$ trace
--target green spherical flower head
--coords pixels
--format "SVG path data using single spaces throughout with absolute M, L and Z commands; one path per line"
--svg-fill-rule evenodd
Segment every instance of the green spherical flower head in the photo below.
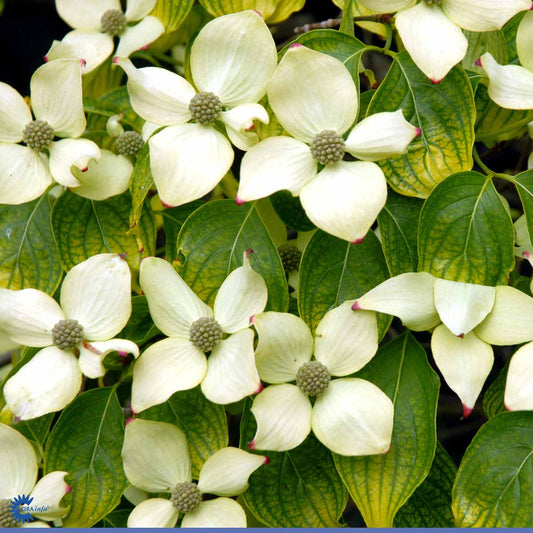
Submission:
M 77 320 L 66 319 L 58 322 L 52 329 L 52 334 L 53 344 L 62 350 L 71 350 L 83 341 L 83 329 Z
M 100 20 L 101 24 L 101 28 L 103 33 L 107 33 L 113 36 L 120 36 L 126 29 L 127 25 L 127 21 L 125 15 L 119 10 L 113 9 L 105 11 Z
M 318 361 L 311 361 L 306 363 L 305 363 L 298 369 L 296 377 L 296 384 L 304 393 L 310 396 L 317 396 L 326 390 L 329 384 L 331 378 L 327 367 Z
M 16 528 L 21 527 L 21 523 L 15 521 L 10 511 L 10 500 L 0 500 L 0 528 Z
M 196 484 L 192 482 L 184 482 L 178 484 L 173 490 L 171 494 L 170 501 L 176 509 L 182 513 L 186 513 L 191 512 L 198 508 L 202 500 L 202 495 Z
M 144 140 L 140 134 L 134 131 L 126 131 L 119 136 L 116 142 L 117 149 L 120 154 L 126 156 L 135 156 L 140 151 L 144 144 Z
M 48 122 L 41 120 L 35 120 L 28 123 L 23 130 L 23 142 L 29 147 L 35 150 L 40 151 L 44 150 L 52 141 L 54 137 L 54 131 Z
M 205 317 L 201 317 L 190 326 L 189 339 L 196 347 L 205 352 L 211 351 L 220 341 L 222 339 L 223 333 L 222 329 L 218 322 L 212 318 Z
M 189 106 L 189 110 L 191 113 L 192 119 L 201 124 L 213 124 L 222 109 L 222 105 L 220 100 L 216 95 L 211 92 L 198 92 L 191 100 Z
M 333 164 L 341 160 L 345 152 L 345 144 L 343 138 L 334 131 L 330 130 L 325 130 L 314 137 L 310 145 L 311 153 L 314 159 L 323 165 Z
M 285 272 L 298 271 L 300 262 L 302 255 L 302 253 L 297 247 L 287 244 L 279 247 L 278 250 Z

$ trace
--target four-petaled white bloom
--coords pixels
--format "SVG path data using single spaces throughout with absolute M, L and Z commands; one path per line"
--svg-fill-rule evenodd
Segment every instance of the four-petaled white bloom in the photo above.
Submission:
M 60 501 L 71 488 L 63 481 L 68 472 L 60 471 L 52 472 L 44 476 L 37 483 L 38 469 L 38 461 L 34 449 L 24 436 L 13 428 L 4 424 L 0 424 L 0 522 L 4 526 L 10 522 L 9 502 L 18 496 L 29 495 L 33 500 L 29 506 L 35 508 L 39 507 L 44 510 L 29 512 L 33 517 L 48 521 L 55 520 L 62 517 L 67 513 L 68 509 L 60 506 Z M 44 522 L 31 521 L 26 523 L 24 527 L 47 527 Z M 13 523 L 13 527 L 20 527 L 22 523 Z
M 82 59 L 53 61 L 37 69 L 31 79 L 31 105 L 35 119 L 23 97 L 9 85 L 0 82 L 0 204 L 19 204 L 28 202 L 40 196 L 54 180 L 67 187 L 77 187 L 81 184 L 71 172 L 73 166 L 85 171 L 90 160 L 100 159 L 100 150 L 94 142 L 86 139 L 76 139 L 85 131 L 86 121 L 83 109 L 81 75 Z M 55 136 L 64 138 L 53 142 Z M 22 140 L 27 146 L 19 145 Z
M 449 386 L 459 397 L 463 403 L 464 415 L 468 416 L 472 410 L 493 365 L 493 354 L 492 345 L 513 345 L 533 340 L 533 298 L 514 288 L 507 286 L 493 287 L 438 279 L 425 272 L 401 274 L 385 281 L 358 299 L 352 308 L 371 310 L 398 316 L 406 327 L 414 331 L 433 330 L 431 345 L 434 360 Z M 520 392 L 516 390 L 505 393 L 507 398 L 511 398 Z M 533 365 L 526 373 L 533 384 Z
M 120 0 L 56 0 L 56 7 L 59 15 L 65 22 L 75 29 L 67 34 L 61 41 L 54 41 L 45 58 L 47 60 L 82 57 L 87 61 L 85 73 L 90 72 L 101 64 L 112 54 L 114 47 L 113 36 L 118 36 L 120 40 L 115 54 L 125 58 L 135 51 L 147 46 L 157 39 L 165 30 L 163 23 L 156 16 L 147 16 L 153 9 L 157 0 L 128 0 L 125 13 L 122 12 Z M 133 26 L 128 26 L 133 22 L 138 22 Z
M 149 139 L 151 170 L 162 202 L 168 206 L 180 205 L 202 197 L 214 188 L 231 167 L 234 155 L 230 142 L 216 127 L 217 122 L 222 123 L 231 142 L 244 151 L 258 141 L 257 134 L 252 131 L 256 119 L 266 123 L 269 119 L 267 112 L 258 102 L 265 95 L 267 84 L 277 63 L 275 43 L 269 30 L 258 13 L 252 10 L 216 18 L 204 26 L 192 45 L 190 59 L 191 77 L 199 92 L 185 79 L 164 69 L 153 67 L 136 69 L 130 61 L 119 57 L 115 59 L 128 75 L 128 90 L 132 107 L 140 116 L 151 123 L 166 127 Z
M 237 203 L 265 197 L 279 190 L 287 189 L 295 196 L 299 196 L 306 213 L 313 223 L 330 234 L 352 242 L 359 242 L 364 238 L 386 201 L 387 185 L 382 169 L 373 162 L 406 152 L 409 144 L 421 131 L 405 121 L 401 110 L 391 113 L 377 113 L 366 118 L 353 128 L 345 142 L 342 136 L 349 130 L 356 118 L 358 107 L 358 93 L 352 78 L 343 64 L 337 59 L 297 44 L 291 46 L 277 68 L 269 84 L 267 93 L 270 105 L 283 128 L 293 136 L 270 136 L 246 152 L 242 162 Z M 345 151 L 362 161 L 342 161 Z M 319 163 L 326 166 L 320 172 L 317 168 Z
M 232 403 L 258 391 L 261 385 L 255 364 L 253 342 L 255 333 L 249 328 L 250 317 L 263 311 L 268 299 L 266 285 L 262 277 L 252 269 L 246 252 L 243 266 L 234 270 L 221 285 L 214 303 L 214 311 L 198 298 L 167 261 L 153 257 L 143 259 L 140 272 L 140 284 L 146 296 L 152 318 L 157 327 L 169 337 L 150 346 L 141 356 L 134 366 L 132 393 L 132 410 L 136 413 L 167 400 L 174 392 L 190 389 L 200 384 L 204 395 L 211 401 L 221 404 Z M 204 352 L 211 352 L 207 360 Z
M 374 313 L 352 311 L 349 301 L 325 314 L 317 328 L 314 341 L 308 326 L 299 318 L 288 313 L 266 312 L 254 317 L 253 322 L 259 334 L 259 341 L 256 352 L 257 369 L 262 380 L 273 384 L 264 389 L 254 400 L 251 410 L 257 420 L 257 433 L 249 445 L 251 449 L 284 451 L 292 449 L 303 442 L 312 429 L 316 437 L 327 447 L 336 453 L 349 456 L 385 453 L 389 450 L 392 434 L 394 409 L 391 400 L 377 386 L 363 379 L 342 377 L 358 371 L 372 359 L 378 348 L 377 320 Z M 309 396 L 317 396 L 313 406 Z M 341 379 L 330 380 L 330 376 L 341 376 Z M 314 343 L 315 361 L 311 361 Z M 296 385 L 287 383 L 296 380 Z
M 16 342 L 26 346 L 46 348 L 41 350 L 13 376 L 4 385 L 4 394 L 8 408 L 19 419 L 32 419 L 62 409 L 69 404 L 80 390 L 82 373 L 91 378 L 101 377 L 106 373 L 102 361 L 109 352 L 130 353 L 138 357 L 138 347 L 132 341 L 112 338 L 126 325 L 131 313 L 131 275 L 126 261 L 116 254 L 98 254 L 72 268 L 63 281 L 60 298 L 61 306 L 50 296 L 41 291 L 33 289 L 14 290 L 0 289 L 0 328 Z
M 266 457 L 249 453 L 234 447 L 222 448 L 208 458 L 201 469 L 197 483 L 192 482 L 191 464 L 185 436 L 182 431 L 173 425 L 167 423 L 137 419 L 133 419 L 127 424 L 122 454 L 125 473 L 132 485 L 149 492 L 171 492 L 171 499 L 159 498 L 150 498 L 137 505 L 128 518 L 128 527 L 174 527 L 180 515 L 184 515 L 180 527 L 246 527 L 246 518 L 244 510 L 236 501 L 228 497 L 239 495 L 247 489 L 249 476 L 257 469 L 269 461 Z M 214 494 L 221 497 L 202 502 L 202 494 Z
M 413 0 L 360 0 L 361 5 L 380 13 L 388 13 L 398 11 L 395 21 L 396 27 L 406 49 L 419 69 L 435 83 L 439 83 L 446 75 L 450 69 L 464 58 L 468 47 L 468 42 L 461 29 L 477 32 L 482 32 L 498 30 L 517 13 L 531 8 L 531 0 L 423 0 L 413 7 Z

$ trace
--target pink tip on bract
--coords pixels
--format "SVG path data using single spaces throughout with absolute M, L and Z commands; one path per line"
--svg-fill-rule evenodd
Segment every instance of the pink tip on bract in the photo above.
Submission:
M 237 196 L 235 199 L 236 204 L 240 206 L 241 205 L 245 203 L 245 200 L 243 200 Z
M 135 421 L 135 415 L 138 414 L 134 412 L 133 409 L 131 411 L 134 416 L 131 417 L 126 420 L 125 424 L 126 428 L 134 419 Z
M 523 257 L 527 259 L 530 259 L 531 258 L 531 254 L 529 252 L 525 251 L 522 254 Z
M 303 47 L 303 45 L 299 43 L 292 43 L 289 47 L 289 49 L 293 49 Z
M 165 201 L 161 200 L 162 205 L 166 208 L 172 208 L 176 206 L 174 206 L 169 204 L 164 202 Z
M 252 324 L 254 324 L 255 319 L 255 315 L 252 315 L 251 317 L 250 315 L 249 322 Z
M 134 221 L 133 224 L 130 225 L 130 229 L 132 229 L 136 227 L 137 223 L 137 221 Z
M 48 56 L 46 54 L 43 58 L 43 59 L 44 62 L 48 62 L 49 60 Z
M 145 249 L 143 248 L 145 247 L 141 247 L 139 250 L 139 253 L 142 254 L 143 254 Z
M 461 333 L 457 336 L 462 339 L 463 339 L 465 335 L 464 333 Z
M 254 254 L 256 253 L 255 250 L 251 249 L 247 249 L 245 253 L 246 253 L 246 258 L 247 258 L 251 255 L 249 254 Z
M 260 382 L 257 390 L 253 392 L 255 393 L 253 394 L 258 394 L 263 391 L 264 388 L 263 387 L 262 383 Z
M 478 58 L 477 58 L 474 64 L 479 67 L 482 67 L 482 62 L 480 57 Z
M 472 413 L 473 409 L 474 408 L 469 407 L 464 404 L 463 405 L 463 417 L 466 419 Z
M 415 129 L 415 137 L 416 137 L 420 136 L 422 132 L 421 128 L 417 127 Z
M 381 453 L 381 455 L 385 455 L 390 451 L 390 447 L 391 447 L 389 443 L 389 447 L 385 451 Z
M 264 455 L 264 459 L 263 464 L 266 465 L 270 463 L 270 461 L 269 457 L 265 456 Z
M 124 253 L 118 254 L 121 259 L 125 260 L 127 256 L 127 253 L 126 252 L 122 252 Z
M 148 44 L 144 46 L 139 49 L 140 50 L 146 51 L 149 47 L 151 43 Z
M 529 8 L 529 10 L 533 10 L 533 1 L 531 5 Z
M 126 358 L 128 356 L 128 352 L 120 351 L 116 352 L 118 353 L 119 357 L 124 358 Z
M 250 450 L 255 450 L 255 439 L 251 441 L 247 443 L 247 445 Z
M 431 83 L 435 85 L 436 85 L 440 84 L 443 78 L 436 80 L 434 79 L 430 79 Z
M 364 241 L 365 237 L 363 237 L 361 238 L 356 239 L 350 243 L 352 243 L 352 244 L 356 245 L 362 243 Z
M 255 9 L 252 9 L 253 13 L 254 12 L 262 18 L 263 18 L 263 16 L 261 12 Z
M 358 302 L 359 301 L 355 301 L 352 306 L 352 310 L 360 310 L 361 308 Z
M 116 64 L 119 62 L 119 58 L 118 56 L 114 56 L 112 60 L 113 63 Z
M 14 425 L 15 424 L 21 421 L 21 418 L 18 416 L 14 416 L 13 421 Z
M 72 487 L 70 485 L 66 485 L 65 490 L 65 494 L 70 493 L 72 491 Z
M 84 58 L 80 58 L 79 60 L 81 65 L 81 67 L 85 67 L 87 63 L 85 59 Z
M 83 172 L 86 172 L 88 170 L 88 166 L 83 167 L 85 168 L 80 169 L 82 173 Z

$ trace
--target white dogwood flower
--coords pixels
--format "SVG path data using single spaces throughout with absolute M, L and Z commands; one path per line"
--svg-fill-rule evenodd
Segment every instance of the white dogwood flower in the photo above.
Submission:
M 168 206 L 177 206 L 202 197 L 214 188 L 231 167 L 234 155 L 230 142 L 216 127 L 218 122 L 224 127 L 229 138 L 238 148 L 245 150 L 258 141 L 257 134 L 252 131 L 255 119 L 267 123 L 269 118 L 265 109 L 257 103 L 265 94 L 268 81 L 277 63 L 276 47 L 270 31 L 257 12 L 246 11 L 214 19 L 203 27 L 192 45 L 190 60 L 191 77 L 199 92 L 185 79 L 164 69 L 153 67 L 136 69 L 129 60 L 118 57 L 114 59 L 128 75 L 127 85 L 132 107 L 143 118 L 151 123 L 166 127 L 149 139 L 151 170 L 162 202 Z
M 45 347 L 4 384 L 4 394 L 8 408 L 19 419 L 31 419 L 62 409 L 71 402 L 80 390 L 82 375 L 92 378 L 102 377 L 106 370 L 102 363 L 106 355 L 111 351 L 138 356 L 138 346 L 129 340 L 113 338 L 127 323 L 131 313 L 131 274 L 126 261 L 118 254 L 98 254 L 72 268 L 67 274 L 62 284 L 60 298 L 61 306 L 50 296 L 42 291 L 31 289 L 16 290 L 0 289 L 0 328 L 16 342 L 26 346 Z
M 192 481 L 191 465 L 186 438 L 182 431 L 175 426 L 168 423 L 138 419 L 133 419 L 127 424 L 122 452 L 125 473 L 130 483 L 137 488 L 153 493 L 170 492 L 170 499 L 158 497 L 146 499 L 135 507 L 128 519 L 127 527 L 174 527 L 179 517 L 183 516 L 181 527 L 246 527 L 246 516 L 241 506 L 229 496 L 238 496 L 247 489 L 249 476 L 262 465 L 269 462 L 266 457 L 249 453 L 234 447 L 221 448 L 208 458 L 201 469 L 197 482 Z M 202 494 L 213 494 L 221 497 L 202 502 Z
M 253 323 L 258 332 L 259 340 L 256 352 L 257 369 L 262 380 L 273 384 L 266 388 L 254 399 L 251 410 L 257 420 L 257 432 L 249 447 L 253 449 L 282 451 L 289 450 L 301 444 L 312 430 L 317 438 L 327 447 L 336 453 L 349 456 L 386 453 L 390 447 L 394 410 L 391 400 L 377 386 L 363 379 L 344 377 L 361 369 L 372 359 L 378 348 L 377 322 L 375 314 L 362 311 L 355 314 L 351 309 L 351 302 L 346 302 L 325 314 L 317 328 L 314 341 L 308 326 L 301 319 L 291 314 L 274 312 L 261 313 L 253 318 Z M 317 398 L 313 406 L 309 396 Z M 342 379 L 331 379 L 332 375 Z M 311 360 L 314 351 L 315 360 Z M 296 381 L 295 385 L 287 382 Z
M 81 184 L 71 171 L 71 166 L 83 170 L 87 169 L 89 161 L 100 159 L 100 148 L 90 140 L 77 138 L 84 132 L 86 125 L 82 99 L 81 71 L 83 60 L 66 59 L 47 63 L 36 70 L 31 79 L 31 106 L 35 119 L 23 97 L 9 85 L 0 82 L 0 204 L 19 204 L 28 202 L 40 196 L 54 180 L 67 187 L 76 187 Z M 62 137 L 57 142 L 54 137 Z
M 352 129 L 345 141 L 343 137 L 356 119 L 358 107 L 358 91 L 349 72 L 339 60 L 294 43 L 282 59 L 269 84 L 267 93 L 270 105 L 283 128 L 292 136 L 275 136 L 266 138 L 247 152 L 242 161 L 237 204 L 264 197 L 286 188 L 295 196 L 299 196 L 307 215 L 316 226 L 335 236 L 353 242 L 361 242 L 387 200 L 387 186 L 385 176 L 375 161 L 405 153 L 409 144 L 421 131 L 405 121 L 401 110 L 391 113 L 377 113 L 364 119 Z M 345 151 L 361 161 L 342 161 Z
M 68 32 L 61 41 L 54 41 L 44 60 L 83 57 L 87 62 L 85 73 L 89 73 L 105 61 L 112 53 L 114 49 L 114 37 L 118 37 L 119 41 L 115 54 L 121 57 L 127 57 L 135 51 L 146 47 L 158 38 L 165 30 L 163 23 L 156 16 L 148 16 L 156 4 L 156 0 L 128 0 L 126 4 L 126 10 L 123 14 L 120 0 L 56 0 L 56 8 L 60 17 L 75 30 Z

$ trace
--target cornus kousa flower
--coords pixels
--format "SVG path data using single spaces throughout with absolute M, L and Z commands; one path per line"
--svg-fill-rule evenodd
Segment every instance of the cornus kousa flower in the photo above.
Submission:
M 291 314 L 274 312 L 261 313 L 252 319 L 259 336 L 259 341 L 256 352 L 256 362 L 261 379 L 272 384 L 255 397 L 251 410 L 257 420 L 257 432 L 249 447 L 253 449 L 282 451 L 292 449 L 303 442 L 312 429 L 318 440 L 335 453 L 350 456 L 386 453 L 390 446 L 393 424 L 393 406 L 391 401 L 377 386 L 363 379 L 342 377 L 356 372 L 368 363 L 376 353 L 378 345 L 376 314 L 364 312 L 353 313 L 350 301 L 345 303 L 327 313 L 318 325 L 314 340 L 306 324 L 299 318 Z M 342 379 L 331 379 L 332 375 Z
M 135 507 L 128 519 L 127 527 L 174 527 L 182 515 L 181 527 L 246 527 L 246 518 L 244 510 L 237 502 L 229 497 L 239 495 L 247 489 L 249 476 L 262 465 L 268 463 L 268 458 L 231 447 L 222 448 L 208 458 L 201 469 L 197 482 L 192 481 L 191 465 L 186 438 L 182 431 L 173 425 L 161 422 L 134 419 L 129 422 L 126 429 L 122 454 L 125 472 L 128 479 L 134 486 L 152 493 L 170 492 L 170 499 L 160 498 L 152 498 L 145 500 Z M 214 494 L 222 497 L 202 502 L 203 494 Z
M 232 403 L 258 391 L 261 386 L 255 365 L 253 343 L 255 334 L 249 328 L 251 316 L 264 310 L 268 298 L 266 285 L 262 277 L 252 269 L 246 252 L 242 267 L 235 269 L 221 285 L 214 303 L 214 311 L 199 299 L 167 261 L 155 257 L 145 258 L 141 263 L 140 284 L 146 296 L 152 318 L 157 327 L 169 337 L 150 346 L 141 356 L 133 368 L 132 410 L 136 413 L 167 400 L 174 392 L 190 389 L 200 384 L 204 395 L 211 401 L 221 404 Z M 208 360 L 205 353 L 210 353 Z
M 465 57 L 468 46 L 468 42 L 461 29 L 477 32 L 494 31 L 502 28 L 504 24 L 519 12 L 530 8 L 532 0 L 424 0 L 413 6 L 414 0 L 359 0 L 362 5 L 379 13 L 388 13 L 398 11 L 395 21 L 397 29 L 405 47 L 419 69 L 435 83 L 439 83 L 454 65 L 458 63 Z
M 68 24 L 75 29 L 67 34 L 61 41 L 54 41 L 51 48 L 45 56 L 45 60 L 52 60 L 64 58 L 84 57 L 87 62 L 85 73 L 90 72 L 106 60 L 112 53 L 114 49 L 114 38 L 118 36 L 119 42 L 115 54 L 127 58 L 132 52 L 146 47 L 160 36 L 165 30 L 163 23 L 156 16 L 147 16 L 156 5 L 157 0 L 127 0 L 126 5 L 126 10 L 123 14 L 120 0 L 56 0 L 56 8 L 61 18 Z M 129 23 L 137 23 L 131 27 Z
M 18 419 L 30 419 L 62 409 L 71 402 L 81 388 L 82 374 L 91 378 L 98 378 L 105 374 L 103 359 L 111 351 L 138 356 L 138 348 L 132 341 L 111 338 L 123 329 L 131 315 L 131 275 L 126 261 L 117 254 L 99 254 L 77 265 L 68 272 L 62 284 L 60 297 L 61 307 L 53 298 L 41 291 L 33 289 L 16 290 L 0 289 L 0 328 L 16 342 L 26 346 L 44 347 L 13 376 L 7 380 L 3 390 L 7 406 Z
M 256 119 L 266 123 L 269 119 L 267 112 L 258 102 L 265 95 L 266 87 L 277 61 L 276 48 L 271 34 L 258 12 L 246 11 L 217 18 L 205 25 L 191 47 L 190 64 L 192 79 L 198 91 L 185 79 L 164 69 L 153 67 L 136 69 L 130 61 L 118 57 L 114 59 L 128 75 L 128 90 L 132 107 L 141 117 L 154 124 L 167 127 L 149 139 L 151 170 L 162 202 L 169 206 L 180 205 L 202 197 L 214 188 L 230 168 L 234 155 L 230 142 L 217 128 L 219 123 L 224 127 L 231 141 L 240 149 L 246 150 L 258 140 L 257 134 L 252 131 Z
M 76 139 L 85 131 L 86 123 L 82 100 L 81 71 L 83 60 L 69 60 L 55 61 L 44 65 L 35 71 L 31 79 L 31 105 L 35 119 L 22 96 L 10 86 L 0 81 L 0 204 L 18 204 L 28 202 L 40 196 L 54 180 L 67 187 L 77 187 L 81 184 L 71 171 L 71 166 L 85 171 L 89 161 L 100 159 L 100 150 L 94 142 L 84 139 Z M 54 137 L 63 137 L 58 141 L 54 141 Z
M 35 510 L 28 511 L 32 518 L 26 522 L 26 527 L 47 527 L 44 522 L 34 522 L 34 518 L 50 521 L 63 517 L 69 509 L 60 506 L 60 502 L 64 495 L 70 491 L 70 487 L 63 481 L 68 472 L 60 471 L 52 472 L 44 476 L 37 483 L 38 469 L 38 461 L 33 447 L 27 439 L 16 430 L 4 424 L 0 424 L 0 527 L 5 528 L 24 526 L 21 522 L 15 521 L 10 510 L 11 504 L 17 496 L 26 495 L 32 499 L 28 506 Z
M 431 345 L 434 360 L 449 386 L 459 397 L 463 403 L 464 415 L 468 416 L 472 410 L 493 365 L 493 354 L 492 345 L 513 345 L 533 340 L 533 298 L 512 287 L 506 286 L 493 287 L 438 279 L 425 272 L 402 274 L 387 280 L 370 291 L 355 302 L 352 309 L 365 309 L 398 316 L 406 327 L 414 331 L 433 330 Z M 529 373 L 533 379 L 533 367 Z
M 286 188 L 295 196 L 299 196 L 308 217 L 320 228 L 333 235 L 349 241 L 358 242 L 362 240 L 385 203 L 387 194 L 386 180 L 379 166 L 372 162 L 406 152 L 410 141 L 421 132 L 405 120 L 401 110 L 393 113 L 379 113 L 366 118 L 353 128 L 345 141 L 343 137 L 356 119 L 358 107 L 358 93 L 352 78 L 343 64 L 334 58 L 294 43 L 283 58 L 272 77 L 267 90 L 269 103 L 282 126 L 293 137 L 277 136 L 266 138 L 246 153 L 241 164 L 241 179 L 236 201 L 240 203 L 264 197 Z M 362 161 L 342 161 L 345 151 Z

